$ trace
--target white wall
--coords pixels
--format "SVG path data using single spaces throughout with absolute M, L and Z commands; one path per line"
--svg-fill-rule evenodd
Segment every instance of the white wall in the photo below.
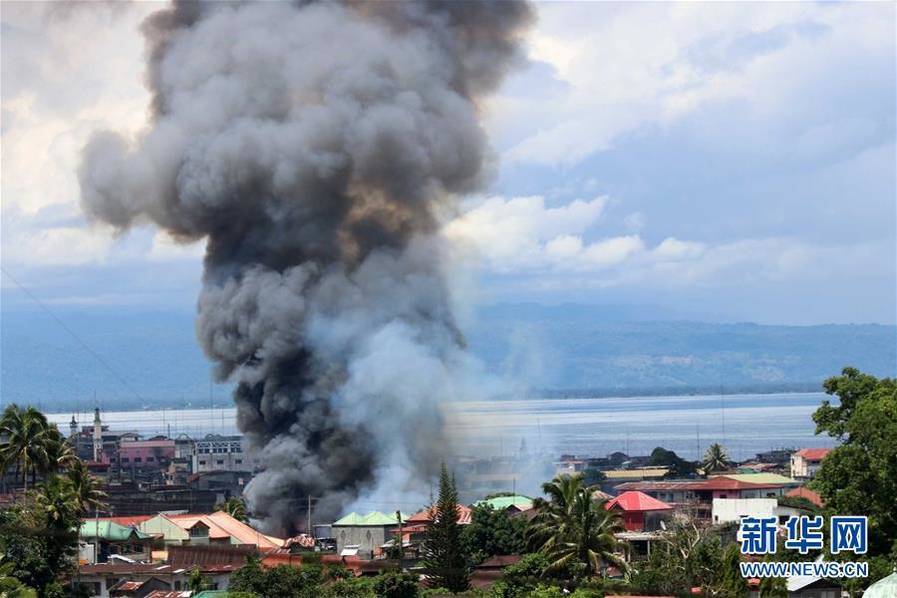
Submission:
M 712 506 L 712 520 L 715 525 L 730 522 L 738 522 L 743 516 L 760 517 L 777 517 L 777 500 L 772 498 L 730 499 L 714 498 Z

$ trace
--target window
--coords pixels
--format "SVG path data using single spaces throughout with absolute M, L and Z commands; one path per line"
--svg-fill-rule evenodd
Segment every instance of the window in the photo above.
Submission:
M 122 463 L 129 463 L 130 461 L 131 460 L 127 457 L 122 457 L 121 460 Z
M 142 462 L 142 458 L 140 457 L 135 457 L 134 460 L 135 463 L 140 463 Z
M 217 461 L 216 459 L 216 464 L 219 465 L 224 465 L 224 460 L 218 459 Z
M 235 464 L 240 465 L 243 463 L 242 459 L 235 459 Z
M 204 459 L 200 459 L 199 461 L 199 465 L 206 465 L 207 463 L 208 462 Z
M 150 462 L 154 462 L 154 457 L 147 457 L 147 461 L 148 463 Z

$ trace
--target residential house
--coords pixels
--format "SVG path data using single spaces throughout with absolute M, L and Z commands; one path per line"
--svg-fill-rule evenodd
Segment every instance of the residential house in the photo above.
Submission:
M 804 486 L 802 486 L 789 491 L 784 495 L 787 497 L 802 498 L 810 502 L 818 507 L 824 507 L 824 502 L 820 495 L 817 493 Z
M 489 587 L 502 578 L 504 568 L 517 563 L 523 558 L 519 555 L 496 555 L 475 566 L 470 577 L 470 586 L 475 589 L 485 589 Z
M 255 547 L 261 551 L 277 549 L 283 547 L 283 540 L 260 532 L 222 511 L 209 514 L 182 514 L 160 513 L 140 524 L 140 531 L 156 536 L 166 546 L 193 545 L 210 545 L 214 546 L 243 545 Z
M 113 598 L 144 598 L 150 594 L 159 591 L 168 591 L 172 588 L 168 582 L 156 577 L 149 577 L 145 579 L 135 580 L 122 580 L 109 589 L 109 595 Z
M 427 529 L 435 514 L 435 507 L 431 506 L 418 512 L 407 518 L 401 530 L 403 545 L 408 556 L 418 555 L 420 551 L 420 545 L 425 538 Z M 468 507 L 460 504 L 457 505 L 458 523 L 461 525 L 470 525 L 472 518 L 472 510 Z M 521 513 L 529 512 L 528 510 Z
M 832 449 L 828 448 L 804 448 L 792 454 L 790 458 L 791 468 L 791 476 L 795 478 L 806 479 L 813 478 L 821 465 L 822 461 L 825 457 Z
M 230 576 L 244 565 L 249 555 L 254 554 L 257 550 L 252 546 L 242 546 L 223 545 L 219 546 L 170 546 L 166 562 L 149 564 L 143 563 L 117 562 L 79 566 L 77 583 L 88 591 L 90 596 L 100 598 L 112 597 L 112 591 L 133 590 L 137 585 L 120 586 L 121 582 L 144 582 L 151 579 L 156 579 L 165 583 L 167 587 L 151 590 L 148 595 L 155 591 L 183 592 L 189 590 L 189 578 L 194 568 L 198 568 L 214 590 L 226 590 L 230 582 Z
M 337 554 L 344 556 L 358 556 L 362 558 L 370 559 L 381 554 L 383 545 L 393 539 L 400 524 L 408 518 L 402 514 L 400 522 L 395 514 L 389 515 L 378 511 L 374 511 L 363 515 L 353 512 L 332 523 L 331 532 L 336 541 Z
M 476 502 L 473 506 L 488 505 L 495 510 L 506 510 L 510 513 L 517 513 L 531 509 L 533 506 L 533 499 L 522 495 L 513 495 L 509 496 L 500 496 L 481 500 Z
M 153 539 L 152 535 L 141 531 L 132 526 L 119 524 L 111 519 L 88 519 L 83 521 L 79 531 L 79 538 L 81 542 L 100 548 L 97 556 L 94 551 L 85 552 L 86 560 L 93 562 L 106 562 L 111 555 L 117 555 L 136 560 L 150 560 Z
M 673 511 L 673 507 L 644 493 L 636 491 L 626 491 L 604 504 L 606 510 L 617 512 L 622 515 L 624 526 L 627 531 L 654 531 L 662 528 L 661 522 L 669 518 Z

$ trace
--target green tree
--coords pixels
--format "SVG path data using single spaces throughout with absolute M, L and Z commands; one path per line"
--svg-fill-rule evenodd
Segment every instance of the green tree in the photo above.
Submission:
M 825 392 L 839 397 L 839 404 L 835 407 L 826 399 L 813 415 L 817 434 L 826 433 L 842 443 L 826 456 L 810 485 L 825 499 L 825 515 L 868 515 L 869 535 L 868 553 L 860 558 L 848 552 L 850 559 L 861 558 L 870 561 L 870 576 L 866 579 L 845 581 L 850 590 L 858 590 L 886 575 L 897 561 L 897 479 L 897 382 L 893 379 L 879 379 L 849 367 L 842 370 L 842 375 L 825 380 Z
M 575 578 L 590 577 L 604 572 L 606 565 L 612 564 L 625 569 L 625 560 L 617 553 L 621 547 L 613 534 L 624 530 L 619 514 L 604 509 L 604 503 L 591 500 L 592 489 L 583 486 L 581 476 L 560 476 L 542 486 L 550 500 L 536 499 L 534 505 L 538 511 L 527 532 L 527 541 L 530 547 L 543 553 L 549 561 L 546 572 L 555 574 L 566 572 Z
M 260 596 L 266 596 L 266 573 L 259 558 L 254 555 L 252 555 L 247 558 L 245 565 L 231 575 L 229 586 L 229 590 L 235 592 L 244 592 Z
M 520 561 L 505 568 L 502 573 L 502 579 L 493 585 L 492 593 L 495 598 L 520 598 L 530 595 L 535 588 L 542 580 L 543 574 L 548 566 L 548 562 L 544 554 L 537 552 L 523 555 Z
M 13 563 L 3 563 L 0 567 L 0 598 L 37 598 L 37 593 L 33 588 L 29 588 L 13 575 L 14 567 Z
M 729 459 L 723 446 L 717 443 L 713 443 L 708 448 L 705 454 L 703 462 L 703 468 L 706 473 L 711 473 L 728 469 L 729 465 Z
M 417 575 L 410 573 L 406 573 L 399 571 L 388 571 L 377 576 L 374 586 L 375 593 L 378 598 L 417 598 L 420 594 L 420 590 Z
M 458 498 L 454 483 L 444 463 L 441 470 L 438 501 L 432 511 L 432 518 L 428 525 L 422 548 L 424 565 L 433 586 L 443 587 L 454 593 L 465 591 L 469 585 L 468 557 L 465 553 L 461 537 L 461 527 L 458 522 Z
M 52 424 L 46 429 L 39 455 L 40 461 L 37 465 L 38 471 L 44 475 L 48 475 L 57 473 L 72 466 L 78 460 L 71 445 L 68 441 L 59 431 L 56 425 Z
M 79 505 L 79 515 L 82 517 L 97 510 L 105 509 L 106 494 L 101 488 L 100 480 L 90 474 L 84 462 L 76 458 L 69 467 L 66 475 L 71 484 Z
M 15 578 L 25 585 L 35 589 L 42 598 L 53 596 L 68 596 L 67 591 L 60 588 L 57 583 L 59 577 L 71 573 L 75 566 L 74 557 L 77 551 L 77 529 L 80 524 L 77 501 L 67 478 L 53 475 L 26 495 L 25 499 L 11 508 L 0 512 L 0 559 L 11 577 Z
M 5 409 L 0 419 L 0 435 L 5 436 L 6 440 L 0 447 L 0 463 L 5 471 L 15 464 L 17 474 L 21 474 L 24 486 L 27 490 L 29 472 L 32 477 L 32 484 L 39 467 L 48 460 L 45 451 L 49 425 L 45 416 L 38 410 L 32 406 L 23 409 L 16 404 L 10 404 Z
M 194 566 L 188 579 L 188 589 L 195 594 L 207 589 L 210 589 L 210 584 L 207 578 L 203 576 L 198 566 Z
M 527 525 L 525 520 L 511 517 L 507 510 L 496 510 L 487 504 L 473 506 L 471 517 L 471 523 L 462 529 L 462 541 L 472 563 L 477 564 L 494 555 L 500 555 L 519 554 L 525 547 L 525 533 Z
M 696 470 L 695 464 L 680 457 L 673 451 L 667 450 L 661 447 L 656 447 L 652 452 L 649 464 L 654 466 L 667 467 L 669 470 L 666 476 L 673 478 L 693 475 Z
M 247 522 L 248 520 L 246 505 L 244 500 L 240 497 L 231 497 L 221 503 L 219 503 L 214 506 L 215 511 L 222 511 L 242 522 Z

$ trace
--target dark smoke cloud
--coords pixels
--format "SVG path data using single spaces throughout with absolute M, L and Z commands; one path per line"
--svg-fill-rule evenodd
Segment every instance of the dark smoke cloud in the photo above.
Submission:
M 127 140 L 112 132 L 97 133 L 85 147 L 80 175 L 83 208 L 90 216 L 123 229 L 147 220 L 183 240 L 207 239 L 203 290 L 199 299 L 198 336 L 207 354 L 216 362 L 218 378 L 237 381 L 238 424 L 256 446 L 267 469 L 246 488 L 252 508 L 273 530 L 294 531 L 306 496 L 322 497 L 318 515 L 331 515 L 357 497 L 393 496 L 425 480 L 447 451 L 438 404 L 476 392 L 475 375 L 454 322 L 437 224 L 456 208 L 457 196 L 476 190 L 490 174 L 490 153 L 478 118 L 477 99 L 495 88 L 518 57 L 517 42 L 532 15 L 524 2 L 470 2 L 178 3 L 149 17 L 142 28 L 148 42 L 147 82 L 153 94 L 153 124 L 138 140 Z

